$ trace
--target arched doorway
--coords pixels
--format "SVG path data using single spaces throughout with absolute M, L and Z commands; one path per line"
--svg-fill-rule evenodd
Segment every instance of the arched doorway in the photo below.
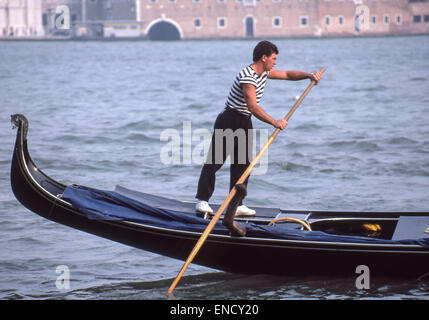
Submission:
M 180 40 L 181 38 L 180 32 L 176 26 L 174 24 L 167 21 L 158 21 L 152 25 L 147 33 L 147 36 L 149 40 Z
M 245 21 L 246 38 L 247 37 L 254 37 L 254 21 L 253 17 L 247 17 Z

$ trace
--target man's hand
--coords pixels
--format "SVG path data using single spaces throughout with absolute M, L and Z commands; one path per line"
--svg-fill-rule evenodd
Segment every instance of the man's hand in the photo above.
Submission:
M 322 77 L 322 73 L 320 72 L 316 72 L 312 74 L 309 74 L 309 78 L 313 81 L 315 81 L 316 86 L 317 85 L 319 81 L 320 81 Z
M 284 127 L 286 127 L 288 123 L 287 121 L 283 119 L 278 119 L 280 120 L 275 120 L 273 125 L 274 127 L 279 129 L 282 130 L 286 128 Z

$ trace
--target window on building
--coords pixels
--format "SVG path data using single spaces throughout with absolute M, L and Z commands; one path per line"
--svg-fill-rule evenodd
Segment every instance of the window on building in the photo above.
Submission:
M 420 23 L 421 21 L 421 16 L 419 15 L 414 15 L 413 18 L 413 22 L 416 23 Z
M 201 20 L 200 18 L 196 18 L 195 20 L 194 18 L 194 25 L 196 28 L 200 28 L 201 26 Z
M 330 18 L 331 17 L 327 16 L 325 18 L 325 25 L 329 25 L 330 23 Z
M 300 17 L 300 25 L 303 26 L 307 26 L 308 24 L 308 17 Z
M 390 20 L 389 16 L 387 15 L 385 15 L 384 18 L 384 22 L 385 24 L 389 24 Z
M 397 24 L 401 24 L 402 20 L 400 15 L 397 15 L 396 18 L 396 22 Z
M 338 19 L 338 23 L 341 25 L 343 25 L 344 21 L 344 19 L 341 15 Z
M 42 24 L 43 26 L 47 26 L 48 22 L 48 16 L 45 12 L 42 16 Z
M 424 21 L 425 23 L 429 23 L 429 15 L 424 15 Z
M 217 22 L 218 28 L 226 28 L 227 24 L 227 19 L 223 17 L 219 18 L 218 17 Z
M 246 37 L 250 37 L 248 38 L 254 37 L 254 20 L 253 16 L 247 16 L 245 20 L 245 23 Z
M 372 23 L 375 24 L 377 23 L 377 18 L 378 17 L 374 16 L 372 18 Z
M 272 23 L 274 27 L 281 27 L 282 22 L 281 17 L 273 17 Z

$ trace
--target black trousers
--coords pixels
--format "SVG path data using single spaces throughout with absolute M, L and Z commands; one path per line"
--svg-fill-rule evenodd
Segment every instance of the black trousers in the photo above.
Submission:
M 250 163 L 252 149 L 253 137 L 251 133 L 252 125 L 251 117 L 242 114 L 234 109 L 227 107 L 218 116 L 214 125 L 214 130 L 208 155 L 205 163 L 202 168 L 198 184 L 198 188 L 196 198 L 200 200 L 208 201 L 212 195 L 215 187 L 216 173 L 224 164 L 228 156 L 230 156 L 231 165 L 230 168 L 230 191 L 244 172 Z M 243 183 L 247 186 L 249 177 Z

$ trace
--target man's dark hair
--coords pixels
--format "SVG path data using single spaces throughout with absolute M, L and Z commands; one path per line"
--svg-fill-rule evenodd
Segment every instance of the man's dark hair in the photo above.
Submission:
M 264 54 L 268 57 L 273 53 L 278 54 L 279 52 L 277 46 L 272 43 L 268 41 L 260 41 L 256 46 L 254 49 L 253 54 L 253 61 L 256 62 L 260 59 L 261 59 Z

